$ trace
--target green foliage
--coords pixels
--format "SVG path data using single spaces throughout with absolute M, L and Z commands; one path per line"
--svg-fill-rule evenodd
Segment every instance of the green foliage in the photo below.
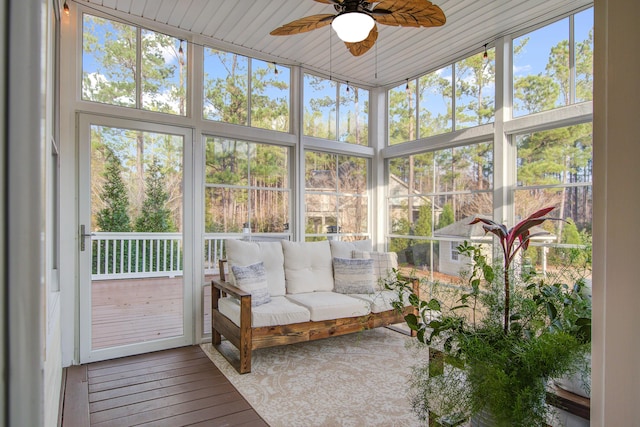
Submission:
M 172 220 L 170 210 L 166 207 L 168 200 L 168 195 L 165 189 L 164 174 L 158 161 L 154 159 L 153 163 L 148 167 L 145 182 L 145 197 L 140 214 L 136 220 L 135 225 L 135 231 L 140 232 L 172 232 L 176 230 Z
M 539 277 L 534 272 L 524 276 L 514 275 L 510 264 L 492 265 L 479 247 L 465 242 L 457 248 L 460 253 L 472 259 L 471 270 L 465 275 L 466 287 L 461 291 L 448 291 L 444 288 L 437 292 L 430 292 L 435 298 L 424 300 L 413 292 L 409 281 L 397 274 L 395 282 L 387 284 L 387 288 L 398 291 L 398 301 L 394 306 L 398 310 L 408 302 L 417 310 L 405 317 L 407 324 L 416 333 L 418 342 L 442 349 L 446 363 L 443 368 L 435 369 L 429 363 L 416 366 L 412 369 L 411 388 L 413 409 L 422 419 L 426 419 L 430 411 L 451 419 L 462 419 L 483 412 L 491 415 L 493 426 L 546 426 L 547 410 L 545 399 L 547 381 L 572 371 L 577 363 L 590 349 L 591 313 L 590 297 L 584 291 L 584 271 L 579 264 L 571 264 L 556 276 Z M 503 314 L 507 303 L 509 307 L 509 328 L 505 328 Z M 508 276 L 511 295 L 511 299 L 505 299 L 504 284 Z M 511 233 L 515 240 L 518 233 Z
M 446 203 L 443 207 L 436 229 L 440 229 L 455 222 L 454 212 L 451 203 Z
M 414 225 L 414 234 L 417 236 L 432 236 L 432 218 L 431 207 L 428 205 L 423 205 L 419 207 L 418 217 Z
M 120 160 L 111 149 L 105 148 L 106 154 L 106 162 L 103 175 L 105 179 L 101 199 L 106 206 L 97 212 L 97 226 L 100 231 L 109 232 L 127 232 L 131 231 L 130 219 L 128 214 L 129 206 L 129 202 L 126 187 L 123 181 L 122 176 L 123 167 Z

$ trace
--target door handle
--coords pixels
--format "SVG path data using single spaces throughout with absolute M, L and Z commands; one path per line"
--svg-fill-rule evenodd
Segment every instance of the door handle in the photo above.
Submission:
M 94 236 L 96 234 L 94 233 L 86 233 L 85 229 L 85 225 L 83 224 L 84 225 L 80 225 L 80 251 L 85 251 L 85 238 Z

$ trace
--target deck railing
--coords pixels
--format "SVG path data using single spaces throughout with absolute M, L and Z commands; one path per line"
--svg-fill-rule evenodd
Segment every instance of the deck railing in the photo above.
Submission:
M 183 275 L 184 257 L 182 233 L 102 232 L 93 232 L 92 237 L 92 280 L 162 277 L 174 277 Z M 203 239 L 203 263 L 205 275 L 211 275 L 218 274 L 218 260 L 224 257 L 224 240 L 230 238 L 250 240 L 272 240 L 289 239 L 289 235 L 249 235 L 237 233 L 233 234 L 204 234 Z

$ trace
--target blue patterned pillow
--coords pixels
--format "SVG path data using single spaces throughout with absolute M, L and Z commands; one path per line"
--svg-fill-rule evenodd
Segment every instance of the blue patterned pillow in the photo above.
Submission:
M 334 276 L 334 286 L 335 292 L 346 294 L 370 294 L 374 293 L 374 284 L 375 280 L 373 272 L 373 259 L 337 258 L 333 258 Z
M 267 285 L 266 272 L 263 262 L 256 263 L 246 266 L 231 266 L 236 282 L 236 286 L 246 292 L 251 293 L 251 303 L 252 307 L 258 306 L 267 303 L 271 301 L 271 297 Z

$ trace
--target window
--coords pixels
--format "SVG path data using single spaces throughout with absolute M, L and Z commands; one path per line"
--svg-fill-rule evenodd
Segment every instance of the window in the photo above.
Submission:
M 450 242 L 451 247 L 450 256 L 452 261 L 459 261 L 459 254 L 460 256 L 458 249 L 457 249 L 461 242 L 457 241 L 454 241 Z
M 368 145 L 368 123 L 369 91 L 356 87 L 348 83 L 339 83 L 309 74 L 304 74 L 304 135 L 360 145 Z
M 513 39 L 513 56 L 514 70 L 513 77 L 514 117 L 545 111 L 583 101 L 592 99 L 593 65 L 593 8 L 591 8 L 517 38 Z M 573 45 L 570 44 L 570 31 L 573 27 Z
M 516 136 L 517 152 L 517 184 L 515 190 L 515 212 L 517 221 L 544 207 L 553 206 L 557 208 L 548 215 L 565 221 L 546 221 L 544 228 L 550 235 L 537 237 L 526 253 L 527 261 L 543 272 L 553 269 L 557 269 L 577 259 L 584 261 L 585 254 L 575 254 L 576 250 L 590 246 L 593 209 L 592 180 L 592 123 L 578 125 Z
M 460 265 L 449 266 L 447 260 L 455 260 L 452 249 L 447 253 L 454 240 L 470 240 L 478 236 L 472 235 L 467 224 L 478 214 L 491 215 L 493 208 L 493 161 L 492 143 L 480 143 L 472 145 L 427 152 L 389 160 L 387 174 L 389 195 L 387 208 L 389 223 L 388 250 L 398 253 L 399 264 L 427 270 L 429 274 L 438 273 L 443 280 L 458 276 Z
M 82 100 L 185 116 L 186 110 L 187 76 L 187 44 L 176 38 L 160 33 L 88 14 L 83 14 Z
M 240 233 L 244 232 L 259 233 L 288 233 L 290 218 L 289 149 L 285 147 L 221 138 L 205 137 L 205 233 Z
M 360 157 L 339 155 L 310 151 L 306 151 L 305 156 L 305 205 L 306 227 L 305 232 L 307 240 L 320 240 L 337 237 L 343 240 L 354 240 L 368 237 L 368 160 Z
M 494 97 L 495 91 L 495 48 L 487 50 L 487 58 L 482 54 L 476 54 L 443 68 L 402 84 L 389 90 L 389 109 L 388 113 L 389 127 L 389 145 L 405 142 L 492 122 L 495 111 Z
M 289 132 L 290 78 L 290 69 L 240 55 L 204 47 L 203 119 L 284 132 Z

